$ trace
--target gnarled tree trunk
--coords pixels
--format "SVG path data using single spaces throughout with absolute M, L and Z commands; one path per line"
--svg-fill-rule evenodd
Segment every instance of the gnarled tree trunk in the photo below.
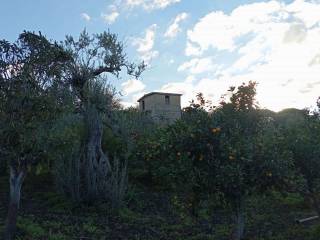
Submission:
M 21 193 L 21 188 L 26 174 L 26 170 L 16 170 L 14 167 L 10 166 L 10 199 L 9 203 L 8 210 L 4 235 L 4 239 L 6 240 L 10 240 L 14 239 L 15 234 L 16 230 L 16 225 L 17 221 L 18 211 L 20 203 Z
M 235 209 L 235 214 L 236 212 L 235 221 L 235 227 L 233 231 L 231 236 L 231 240 L 239 240 L 243 239 L 244 235 L 245 222 L 244 207 L 244 201 L 242 197 L 240 197 L 236 200 Z
M 111 167 L 109 159 L 102 149 L 101 144 L 103 132 L 103 128 L 101 119 L 95 107 L 90 107 L 92 108 L 87 109 L 87 116 L 86 116 L 88 131 L 88 139 L 86 149 L 87 150 L 84 161 L 86 168 L 85 172 L 87 196 L 86 195 L 87 200 L 93 200 L 105 195 L 106 186 L 108 179 L 108 175 L 111 171 Z

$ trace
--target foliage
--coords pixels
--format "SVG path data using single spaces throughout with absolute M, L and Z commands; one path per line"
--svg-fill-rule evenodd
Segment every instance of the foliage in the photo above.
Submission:
M 18 221 L 17 225 L 19 229 L 21 229 L 27 235 L 29 235 L 29 237 L 34 239 L 38 239 L 42 238 L 46 236 L 46 232 L 39 224 L 35 223 L 29 219 L 27 219 L 19 218 Z
M 320 157 L 320 119 L 317 110 L 313 112 L 306 110 L 301 111 L 295 110 L 289 110 L 278 113 L 278 119 L 279 125 L 286 137 L 286 143 L 289 149 L 292 151 L 294 164 L 295 174 L 293 178 L 287 183 L 289 190 L 299 191 L 303 196 L 309 199 L 312 203 L 316 211 L 320 214 L 320 201 L 319 197 L 320 185 L 320 175 L 318 170 L 320 167 L 319 155 Z
M 158 129 L 153 135 L 138 142 L 136 155 L 145 160 L 144 166 L 153 183 L 160 184 L 166 188 L 187 195 L 187 202 L 193 215 L 197 216 L 197 207 L 202 199 L 210 195 L 221 196 L 230 204 L 241 224 L 245 224 L 243 219 L 245 208 L 245 201 L 249 196 L 264 192 L 276 187 L 280 188 L 285 179 L 290 175 L 291 163 L 291 154 L 285 147 L 283 136 L 277 130 L 274 120 L 266 115 L 258 109 L 254 100 L 255 94 L 255 83 L 251 82 L 247 85 L 243 84 L 236 89 L 230 88 L 231 96 L 229 102 L 223 101 L 218 107 L 211 107 L 200 93 L 197 97 L 197 102 L 192 101 L 189 107 L 185 108 L 182 119 L 167 127 Z M 212 109 L 207 113 L 206 108 Z
M 37 199 L 46 203 L 38 205 L 47 215 L 34 222 L 24 217 L 18 220 L 19 234 L 28 239 L 68 239 L 72 236 L 100 238 L 106 235 L 116 238 L 124 231 L 133 239 L 242 239 L 245 235 L 251 239 L 294 239 L 297 235 L 302 239 L 316 239 L 319 234 L 319 226 L 307 228 L 293 225 L 293 218 L 307 216 L 310 210 L 304 199 L 309 199 L 320 216 L 320 171 L 320 99 L 316 110 L 304 110 L 288 109 L 278 113 L 259 108 L 256 102 L 256 82 L 251 82 L 235 87 L 231 87 L 218 106 L 213 106 L 200 92 L 182 112 L 182 118 L 169 125 L 156 125 L 148 113 L 141 112 L 135 108 L 123 109 L 120 104 L 115 89 L 106 82 L 109 75 L 118 77 L 122 70 L 137 78 L 145 68 L 144 63 L 137 65 L 128 61 L 122 44 L 115 35 L 108 32 L 91 36 L 84 30 L 78 39 L 68 36 L 65 42 L 58 43 L 49 41 L 40 34 L 24 32 L 15 43 L 0 40 L 0 170 L 6 170 L 8 164 L 11 171 L 11 185 L 10 196 L 20 196 L 19 189 L 27 172 L 47 174 L 48 179 L 40 182 L 45 186 L 52 185 L 49 178 L 53 176 L 57 191 L 63 193 L 62 197 L 58 193 L 38 194 L 33 192 L 27 198 Z M 126 204 L 129 178 L 134 189 L 130 201 Z M 85 199 L 87 204 L 100 199 L 99 205 L 80 205 Z M 25 204 L 34 211 L 32 203 Z M 53 229 L 57 234 L 46 234 Z M 15 186 L 17 180 L 21 180 L 19 186 Z
M 23 32 L 15 43 L 10 43 L 4 40 L 0 41 L 0 113 L 1 117 L 0 122 L 0 155 L 1 159 L 5 159 L 9 165 L 10 171 L 10 201 L 4 238 L 9 240 L 13 238 L 15 234 L 15 228 L 20 199 L 22 184 L 29 167 L 38 163 L 44 160 L 46 155 L 45 148 L 43 141 L 47 134 L 45 129 L 49 127 L 52 119 L 58 111 L 60 107 L 60 103 L 56 101 L 55 97 L 53 93 L 58 87 L 61 74 L 64 67 L 64 63 L 68 60 L 68 56 L 57 43 L 52 43 L 39 33 Z
M 220 154 L 218 157 L 221 162 L 218 168 L 219 176 L 219 186 L 227 198 L 236 199 L 241 196 L 249 195 L 258 192 L 264 191 L 271 187 L 280 183 L 286 175 L 290 165 L 290 154 L 284 146 L 282 135 L 278 132 L 273 119 L 268 117 L 264 117 L 257 109 L 253 100 L 255 96 L 246 96 L 255 93 L 255 84 L 250 82 L 248 86 L 243 85 L 238 88 L 237 92 L 233 93 L 230 99 L 230 103 L 223 103 L 221 107 L 216 110 L 213 117 L 221 129 L 220 146 Z
M 81 140 L 84 134 L 84 128 L 83 123 L 81 120 L 81 116 L 73 114 L 66 114 L 56 121 L 51 130 L 48 140 L 50 144 L 49 155 L 49 159 L 53 166 L 52 171 L 55 178 L 55 183 L 58 191 L 63 193 L 72 199 L 79 199 L 79 192 L 80 184 L 79 180 L 80 176 L 80 167 L 79 163 L 77 159 L 83 150 L 81 150 Z
M 5 158 L 10 160 L 10 165 L 15 168 L 20 167 L 26 167 L 26 164 L 35 162 L 41 159 L 42 153 L 41 139 L 46 122 L 51 119 L 53 115 L 58 109 L 58 104 L 50 90 L 54 90 L 57 86 L 56 80 L 61 75 L 61 68 L 67 57 L 61 49 L 56 43 L 50 43 L 44 36 L 35 34 L 30 32 L 24 32 L 19 37 L 18 41 L 12 44 L 4 40 L 0 41 L 0 93 L 1 103 L 0 107 L 1 117 L 1 153 Z
M 221 130 L 219 142 L 219 149 L 215 154 L 215 161 L 219 164 L 211 164 L 215 173 L 214 178 L 218 187 L 234 211 L 236 218 L 236 226 L 234 234 L 235 239 L 242 239 L 244 232 L 246 199 L 251 195 L 265 192 L 269 189 L 275 186 L 280 186 L 283 181 L 290 173 L 290 153 L 284 146 L 282 137 L 277 131 L 272 118 L 265 117 L 257 110 L 257 106 L 255 102 L 255 83 L 250 81 L 248 85 L 244 84 L 238 87 L 237 92 L 233 87 L 229 90 L 232 94 L 230 98 L 230 102 L 222 102 L 220 107 L 215 110 L 213 117 L 217 124 Z

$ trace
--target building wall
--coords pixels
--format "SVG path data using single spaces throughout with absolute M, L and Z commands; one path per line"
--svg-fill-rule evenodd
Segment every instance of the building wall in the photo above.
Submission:
M 168 94 L 170 100 L 169 104 L 166 104 L 165 99 L 166 94 L 153 94 L 143 98 L 139 103 L 140 110 L 144 110 L 142 108 L 142 101 L 144 101 L 145 107 L 144 111 L 149 111 L 154 119 L 159 122 L 170 123 L 174 122 L 176 120 L 181 118 L 181 97 L 178 95 L 172 95 Z

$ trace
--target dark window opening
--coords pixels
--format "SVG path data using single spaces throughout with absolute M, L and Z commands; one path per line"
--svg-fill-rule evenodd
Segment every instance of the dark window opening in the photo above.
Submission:
M 170 104 L 170 99 L 168 95 L 166 95 L 165 98 L 165 102 L 166 104 Z
M 142 101 L 142 110 L 145 110 L 145 101 Z

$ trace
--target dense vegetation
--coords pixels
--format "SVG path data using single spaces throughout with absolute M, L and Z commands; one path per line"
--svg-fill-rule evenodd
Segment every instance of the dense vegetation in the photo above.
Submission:
M 287 109 L 277 113 L 259 107 L 256 102 L 256 83 L 251 82 L 230 88 L 218 106 L 214 106 L 199 93 L 182 112 L 182 118 L 169 126 L 155 124 L 148 114 L 140 112 L 136 108 L 122 109 L 113 87 L 107 84 L 108 73 L 118 77 L 121 71 L 138 78 L 145 68 L 144 63 L 139 64 L 129 63 L 122 46 L 115 35 L 108 32 L 92 36 L 83 31 L 78 39 L 68 36 L 64 42 L 51 42 L 39 33 L 23 32 L 15 43 L 0 40 L 0 203 L 0 214 L 8 213 L 6 219 L 0 219 L 0 229 L 6 239 L 215 239 L 272 239 L 315 240 L 320 238 L 320 227 L 316 221 L 300 226 L 294 222 L 298 219 L 320 214 L 320 100 L 314 110 Z

